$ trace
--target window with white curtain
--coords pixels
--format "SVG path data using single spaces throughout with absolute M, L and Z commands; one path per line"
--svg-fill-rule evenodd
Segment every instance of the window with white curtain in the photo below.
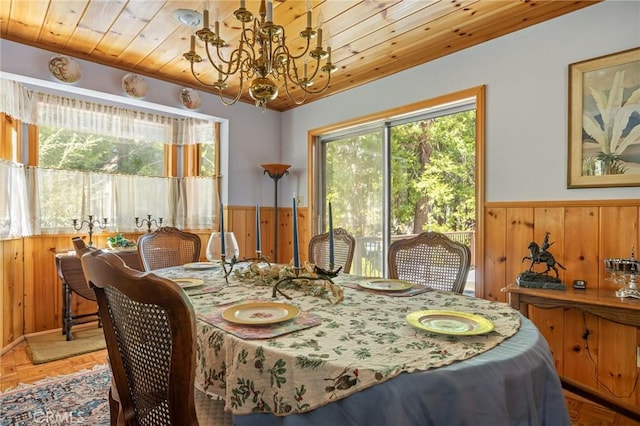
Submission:
M 164 177 L 166 146 L 177 145 L 178 157 L 185 146 L 197 145 L 200 153 L 210 154 L 217 151 L 216 122 L 188 117 L 176 118 L 30 91 L 16 83 L 2 80 L 2 85 L 11 95 L 0 101 L 0 111 L 29 124 L 39 126 L 38 166 L 24 168 L 16 163 L 0 162 L 0 191 L 3 196 L 0 202 L 0 237 L 73 232 L 72 219 L 84 220 L 89 214 L 100 220 L 107 218 L 109 232 L 124 232 L 137 230 L 134 217 L 163 217 L 163 224 L 194 229 L 212 229 L 216 218 L 218 197 L 215 164 L 208 164 L 208 177 Z

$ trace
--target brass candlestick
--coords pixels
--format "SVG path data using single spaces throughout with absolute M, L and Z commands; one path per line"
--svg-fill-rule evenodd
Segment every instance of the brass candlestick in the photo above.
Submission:
M 105 229 L 107 225 L 107 218 L 103 218 L 102 222 L 96 219 L 94 220 L 94 215 L 88 215 L 88 220 L 83 220 L 78 224 L 78 219 L 72 219 L 73 228 L 78 231 L 82 229 L 85 224 L 89 225 L 88 226 L 88 231 L 89 239 L 88 246 L 93 247 L 92 234 L 93 236 L 93 230 L 95 226 L 99 227 L 101 229 Z
M 135 223 L 138 228 L 143 227 L 146 223 L 147 227 L 147 232 L 150 233 L 152 225 L 156 225 L 156 230 L 162 227 L 163 222 L 163 218 L 158 218 L 158 220 L 154 219 L 152 219 L 152 215 L 148 214 L 146 219 L 142 219 L 141 222 L 139 217 L 135 217 Z

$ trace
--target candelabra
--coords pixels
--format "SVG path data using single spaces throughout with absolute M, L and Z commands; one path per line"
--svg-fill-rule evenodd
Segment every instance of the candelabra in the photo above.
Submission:
M 147 227 L 147 232 L 150 233 L 152 225 L 156 225 L 156 230 L 162 227 L 163 220 L 160 216 L 157 221 L 156 219 L 152 219 L 152 216 L 149 214 L 146 219 L 139 220 L 141 219 L 139 217 L 135 217 L 135 223 L 138 228 L 143 227 L 146 223 Z
M 94 227 L 97 226 L 101 229 L 105 229 L 107 225 L 107 218 L 103 218 L 102 222 L 96 219 L 94 220 L 94 215 L 88 215 L 88 220 L 82 220 L 78 225 L 78 219 L 72 219 L 74 229 L 78 231 L 82 229 L 85 224 L 89 225 L 88 226 L 88 231 L 89 239 L 88 246 L 93 247 L 93 243 L 92 239 L 93 231 Z
M 275 193 L 274 200 L 274 252 L 273 261 L 277 263 L 278 259 L 277 255 L 278 239 L 278 180 L 289 173 L 288 168 L 289 170 L 290 165 L 286 164 L 262 164 L 261 167 L 265 168 L 263 174 L 268 174 L 268 176 L 274 180 Z
M 307 268 L 293 267 L 293 276 L 285 276 L 279 279 L 273 287 L 272 297 L 275 298 L 278 293 L 290 301 L 292 298 L 283 292 L 279 287 L 280 284 L 289 283 L 294 283 L 297 281 L 326 281 L 334 285 L 335 285 L 332 279 L 337 276 L 341 267 L 335 271 L 327 271 L 314 265 L 314 273 L 303 272 Z

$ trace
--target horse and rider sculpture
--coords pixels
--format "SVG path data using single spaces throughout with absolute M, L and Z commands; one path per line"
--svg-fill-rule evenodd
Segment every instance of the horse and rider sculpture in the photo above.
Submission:
M 555 260 L 554 256 L 546 250 L 554 243 L 549 243 L 549 232 L 547 232 L 543 242 L 540 246 L 533 240 L 528 246 L 531 255 L 523 257 L 522 262 L 528 259 L 531 263 L 528 272 L 532 272 L 534 265 L 539 264 L 546 264 L 546 270 L 541 274 L 545 274 L 550 271 L 553 270 L 557 279 L 559 275 L 559 272 L 556 266 L 566 270 L 564 266 Z

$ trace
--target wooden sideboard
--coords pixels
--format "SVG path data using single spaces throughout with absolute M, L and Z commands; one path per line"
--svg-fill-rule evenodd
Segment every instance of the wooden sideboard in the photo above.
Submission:
M 536 324 L 549 343 L 564 388 L 621 413 L 630 418 L 640 422 L 640 406 L 636 389 L 640 378 L 640 349 L 637 338 L 628 338 L 629 335 L 637 335 L 640 324 L 640 299 L 618 298 L 613 290 L 596 288 L 556 290 L 520 287 L 516 285 L 510 285 L 502 290 L 508 293 L 510 305 Z M 551 310 L 562 310 L 559 314 L 549 315 L 544 312 Z M 587 359 L 587 364 L 577 362 L 578 366 L 573 365 L 572 356 L 577 361 Z M 558 358 L 563 358 L 561 363 Z

